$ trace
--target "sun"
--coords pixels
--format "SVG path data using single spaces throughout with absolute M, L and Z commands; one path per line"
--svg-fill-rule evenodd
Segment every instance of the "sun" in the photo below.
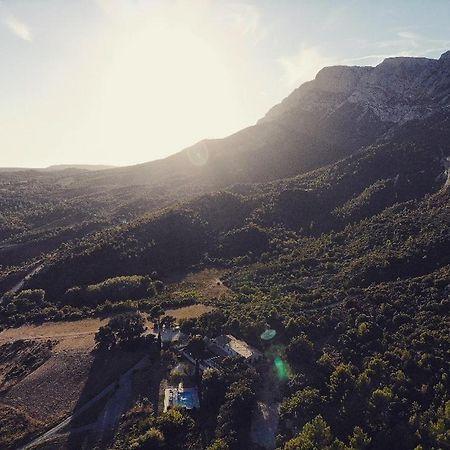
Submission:
M 164 20 L 160 17 L 149 17 L 147 21 L 140 19 L 116 30 L 108 39 L 102 39 L 102 51 L 111 55 L 99 72 L 99 84 L 88 115 L 91 136 L 97 148 L 123 150 L 132 146 L 134 151 L 139 150 L 143 161 L 178 150 L 205 137 L 220 137 L 237 128 L 242 119 L 236 112 L 241 110 L 242 106 L 232 74 L 217 50 L 204 35 L 200 35 L 182 20 Z

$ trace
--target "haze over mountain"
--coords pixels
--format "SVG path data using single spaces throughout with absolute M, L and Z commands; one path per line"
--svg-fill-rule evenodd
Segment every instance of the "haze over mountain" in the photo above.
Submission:
M 276 432 L 270 428 L 270 449 L 314 448 L 371 449 L 445 448 L 448 442 L 448 321 L 450 281 L 450 51 L 436 59 L 401 57 L 387 59 L 375 67 L 325 67 L 314 80 L 303 84 L 254 125 L 223 139 L 205 140 L 164 159 L 133 166 L 99 170 L 57 170 L 5 172 L 0 175 L 0 324 L 8 327 L 44 321 L 75 320 L 126 311 L 149 312 L 205 301 L 215 311 L 180 323 L 193 343 L 200 334 L 209 337 L 232 333 L 260 348 L 269 364 L 261 368 L 226 366 L 205 373 L 208 420 L 200 415 L 188 431 L 179 434 L 180 446 L 170 446 L 175 435 L 165 429 L 172 413 L 138 412 L 124 416 L 114 448 L 136 448 L 149 433 L 172 448 L 185 448 L 185 438 L 197 445 L 204 437 L 213 448 L 240 450 L 249 448 L 257 409 L 270 397 Z M 210 269 L 220 271 L 222 279 L 208 279 L 205 291 L 183 278 L 191 272 L 204 276 Z M 263 340 L 264 330 L 275 330 L 275 345 Z M 96 337 L 113 347 L 107 327 Z M 219 396 L 217 386 L 227 386 Z
M 278 105 L 274 106 L 257 124 L 224 139 L 204 140 L 166 159 L 127 168 L 108 173 L 121 183 L 157 184 L 168 180 L 175 184 L 190 182 L 221 186 L 237 182 L 265 181 L 295 175 L 336 161 L 374 142 L 386 133 L 414 119 L 423 119 L 435 113 L 446 110 L 450 103 L 450 89 L 448 81 L 450 70 L 450 53 L 446 52 L 438 59 L 400 57 L 387 59 L 375 67 L 356 67 L 336 66 L 322 69 L 314 80 L 303 84 Z
M 346 221 L 364 217 L 398 201 L 421 197 L 434 191 L 446 177 L 448 148 L 446 144 L 450 99 L 450 53 L 446 52 L 438 60 L 422 58 L 390 58 L 375 67 L 330 67 L 322 69 L 313 81 L 303 84 L 281 103 L 273 108 L 255 125 L 224 139 L 203 141 L 168 158 L 135 166 L 93 172 L 73 173 L 70 179 L 60 175 L 63 198 L 70 192 L 84 191 L 83 202 L 98 202 L 106 194 L 110 199 L 101 206 L 103 221 L 128 221 L 133 215 L 159 209 L 175 201 L 185 200 L 219 188 L 230 187 L 244 183 L 247 187 L 243 191 L 252 190 L 250 183 L 275 181 L 304 174 L 317 169 L 345 174 L 346 187 L 341 182 L 328 188 L 318 187 L 309 194 L 295 194 L 282 209 L 307 209 L 302 220 L 293 219 L 297 226 L 305 226 L 313 222 L 322 231 L 342 226 L 332 212 L 336 208 L 346 208 Z M 365 213 L 347 210 L 364 193 L 364 189 L 376 189 L 371 195 L 378 200 Z M 98 210 L 87 207 L 83 220 L 99 219 Z M 118 209 L 115 197 L 124 196 L 125 203 Z M 294 184 L 310 186 L 311 181 L 289 181 Z M 283 191 L 270 183 L 266 189 Z M 316 211 L 311 205 L 318 202 L 323 205 Z M 70 224 L 70 218 L 54 224 Z M 287 211 L 279 210 L 277 214 L 284 218 Z M 387 185 L 375 187 L 381 180 Z M 433 138 L 428 141 L 427 133 L 432 133 Z M 248 219 L 256 216 L 248 211 Z M 256 204 L 264 204 L 265 200 L 261 199 Z M 57 263 L 59 271 L 64 265 Z
M 0 172 L 12 172 L 33 170 L 42 171 L 50 171 L 73 170 L 92 171 L 110 169 L 114 167 L 109 165 L 79 164 L 61 164 L 49 166 L 45 168 L 36 168 L 16 167 L 18 168 L 12 167 L 4 168 L 0 167 Z

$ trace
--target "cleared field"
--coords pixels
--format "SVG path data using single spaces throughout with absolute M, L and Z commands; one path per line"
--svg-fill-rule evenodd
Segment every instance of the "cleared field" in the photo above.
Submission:
M 66 355 L 62 353 L 54 355 L 45 363 L 12 388 L 3 396 L 2 401 L 44 423 L 49 424 L 62 419 L 66 415 L 75 407 L 82 393 L 89 375 L 90 370 L 94 360 L 93 356 L 87 353 L 75 353 Z
M 224 285 L 221 279 L 226 272 L 225 270 L 215 269 L 207 269 L 194 273 L 190 273 L 185 276 L 184 279 L 172 287 L 175 289 L 193 289 L 197 291 L 207 299 L 212 300 L 217 299 L 228 293 L 229 289 Z
M 166 315 L 174 316 L 177 321 L 181 319 L 191 318 L 195 318 L 200 316 L 213 310 L 213 307 L 201 304 L 195 304 L 189 306 L 166 310 Z
M 0 407 L 3 412 L 1 422 L 7 424 L 22 423 L 14 436 L 10 434 L 9 442 L 13 443 L 15 439 L 19 440 L 30 433 L 41 432 L 64 419 L 98 393 L 108 384 L 113 382 L 142 356 L 141 352 L 131 352 L 116 351 L 104 354 L 93 352 L 95 334 L 99 327 L 107 323 L 108 319 L 87 319 L 79 321 L 47 323 L 37 326 L 23 326 L 18 328 L 4 330 L 0 335 L 0 347 L 4 349 L 3 357 L 5 361 L 0 365 L 0 380 L 10 372 L 12 365 L 21 361 L 24 357 L 18 359 L 9 348 L 22 342 L 22 353 L 26 356 L 26 351 L 39 355 L 35 349 L 41 343 L 50 353 L 47 360 L 43 359 L 37 367 L 31 367 L 32 371 L 23 373 L 12 386 L 0 395 Z M 8 439 L 1 437 L 6 444 Z M 9 448 L 8 444 L 1 448 Z
M 94 345 L 93 338 L 99 327 L 107 323 L 109 319 L 83 319 L 83 320 L 68 322 L 51 322 L 40 325 L 26 325 L 16 328 L 6 329 L 0 333 L 0 344 L 15 341 L 20 339 L 25 340 L 32 339 L 36 340 L 55 339 L 60 343 L 56 346 L 55 351 L 72 349 L 77 350 L 85 350 L 92 349 Z

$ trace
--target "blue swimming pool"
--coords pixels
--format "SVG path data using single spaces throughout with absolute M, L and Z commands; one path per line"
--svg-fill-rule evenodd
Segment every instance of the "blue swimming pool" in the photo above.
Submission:
M 196 408 L 199 406 L 198 397 L 197 393 L 194 391 L 182 391 L 184 392 L 179 392 L 177 395 L 177 404 L 186 408 L 187 409 L 191 409 Z
M 179 393 L 177 397 L 177 403 L 183 406 L 188 409 L 192 409 L 194 406 L 194 402 L 193 393 L 191 392 L 182 392 L 184 393 Z

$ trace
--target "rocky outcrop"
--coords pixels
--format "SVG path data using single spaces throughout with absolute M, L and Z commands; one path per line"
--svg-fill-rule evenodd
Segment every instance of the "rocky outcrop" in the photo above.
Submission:
M 382 121 L 400 125 L 410 120 L 427 117 L 437 111 L 450 105 L 450 52 L 446 52 L 438 59 L 399 57 L 386 59 L 375 67 L 357 67 L 335 66 L 322 69 L 313 81 L 303 84 L 281 103 L 270 110 L 261 122 L 285 120 L 294 114 L 298 116 L 305 112 L 315 114 L 318 119 L 337 113 L 342 109 L 348 114 L 349 107 L 354 107 L 360 112 L 359 116 L 361 120 L 367 112 Z

